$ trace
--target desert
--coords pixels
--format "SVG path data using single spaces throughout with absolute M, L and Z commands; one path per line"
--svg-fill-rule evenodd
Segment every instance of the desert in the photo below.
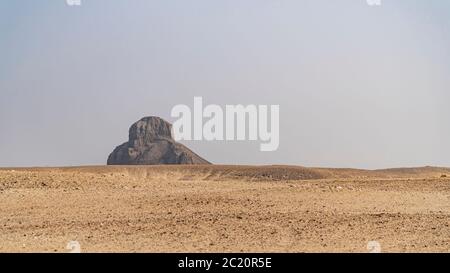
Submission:
M 369 242 L 378 242 L 382 252 L 450 252 L 450 169 L 433 167 L 373 170 L 310 168 L 291 166 L 164 165 L 152 166 L 98 166 L 51 168 L 0 168 L 0 252 L 68 252 L 67 245 L 73 241 L 79 242 L 81 252 L 370 252 Z

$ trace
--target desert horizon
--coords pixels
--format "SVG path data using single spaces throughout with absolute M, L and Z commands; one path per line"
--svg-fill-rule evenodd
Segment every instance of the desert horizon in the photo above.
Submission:
M 211 166 L 220 167 L 231 167 L 254 168 L 267 168 L 271 167 L 290 168 L 298 168 L 322 170 L 342 170 L 340 171 L 351 170 L 365 172 L 393 171 L 410 171 L 433 170 L 437 173 L 440 169 L 445 173 L 446 170 L 450 170 L 450 167 L 442 166 L 436 166 L 430 165 L 401 167 L 403 166 L 391 166 L 389 167 L 372 169 L 368 168 L 336 167 L 328 166 L 308 166 L 284 164 L 267 164 L 263 165 L 255 164 L 230 164 L 210 163 Z M 65 165 L 57 166 L 59 165 L 52 166 L 48 165 L 26 166 L 0 166 L 0 170 L 15 170 L 26 169 L 30 170 L 49 169 L 91 168 L 99 168 L 103 167 L 112 168 L 129 167 L 142 168 L 171 167 L 175 168 L 178 167 L 188 167 L 199 168 L 205 166 L 202 164 L 189 164 L 188 166 L 184 166 L 184 164 L 148 164 L 112 165 L 103 164 L 105 165 L 85 164 L 87 165 Z
M 82 252 L 190 252 L 194 253 L 213 252 L 372 252 L 369 242 L 377 242 L 382 252 L 448 252 L 450 229 L 448 221 L 450 190 L 450 169 L 433 167 L 374 170 L 310 168 L 290 166 L 165 165 L 161 166 L 96 166 L 53 168 L 0 168 L 0 197 L 2 204 L 0 215 L 0 230 L 0 252 L 67 252 L 66 245 L 73 241 L 79 242 Z

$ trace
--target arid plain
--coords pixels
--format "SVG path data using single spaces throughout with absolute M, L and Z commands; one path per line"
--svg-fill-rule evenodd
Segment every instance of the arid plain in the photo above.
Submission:
M 248 166 L 105 166 L 93 167 L 0 169 L 0 252 L 69 252 L 66 248 L 69 241 L 78 241 L 82 252 L 368 252 L 367 242 L 378 241 L 382 252 L 450 252 L 450 169 L 429 167 L 370 171 L 347 169 L 330 169 L 277 166 L 254 167 Z

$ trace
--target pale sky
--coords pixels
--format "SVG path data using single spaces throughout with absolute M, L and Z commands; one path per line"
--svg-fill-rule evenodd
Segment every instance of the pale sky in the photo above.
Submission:
M 67 6 L 64 0 L 0 0 L 0 166 L 56 166 L 105 164 L 109 153 L 118 145 L 126 141 L 130 125 L 144 116 L 159 116 L 173 122 L 170 113 L 175 104 L 193 105 L 193 96 L 202 96 L 205 104 L 280 104 L 280 146 L 276 152 L 259 152 L 259 142 L 221 142 L 189 141 L 183 142 L 206 159 L 218 164 L 281 164 L 332 167 L 379 168 L 433 165 L 450 166 L 450 0 L 383 0 L 380 7 L 368 6 L 365 0 L 216 0 L 178 0 L 83 0 L 80 7 Z

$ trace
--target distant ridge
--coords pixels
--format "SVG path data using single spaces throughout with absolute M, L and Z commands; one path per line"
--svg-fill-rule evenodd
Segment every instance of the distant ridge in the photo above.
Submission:
M 101 174 L 122 173 L 126 173 L 131 176 L 142 177 L 171 177 L 174 179 L 189 180 L 193 180 L 197 179 L 205 181 L 226 180 L 230 179 L 254 181 L 289 181 L 312 180 L 328 180 L 343 179 L 367 181 L 373 180 L 396 179 L 428 179 L 433 178 L 437 179 L 441 178 L 450 179 L 450 168 L 431 167 L 409 168 L 402 168 L 378 170 L 345 169 L 331 168 L 309 168 L 298 166 L 284 166 L 280 165 L 268 166 L 221 165 L 203 164 L 205 165 L 179 165 L 125 166 L 88 166 L 49 168 L 51 167 L 37 168 L 0 168 L 0 171 L 34 171 L 39 172 L 54 171 Z

